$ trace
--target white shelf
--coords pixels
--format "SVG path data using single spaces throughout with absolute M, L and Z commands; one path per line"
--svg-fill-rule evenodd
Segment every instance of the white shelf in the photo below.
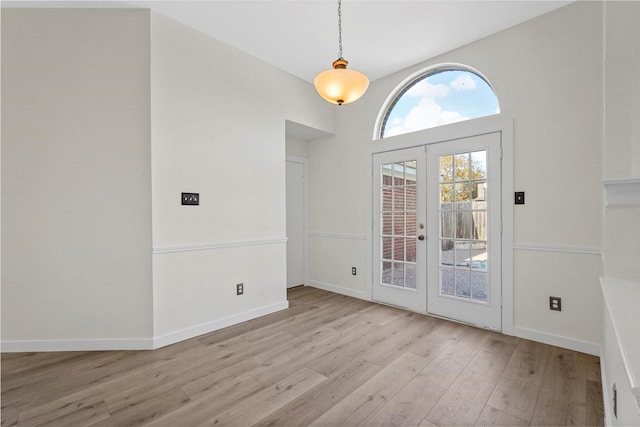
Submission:
M 640 207 L 640 178 L 635 178 L 633 179 L 603 180 L 604 190 L 604 199 L 606 207 Z

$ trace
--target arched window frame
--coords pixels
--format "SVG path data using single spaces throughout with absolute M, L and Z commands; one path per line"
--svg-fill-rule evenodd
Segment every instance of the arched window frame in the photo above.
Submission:
M 493 86 L 486 76 L 476 69 L 467 65 L 456 63 L 442 63 L 417 71 L 405 79 L 389 94 L 380 110 L 375 125 L 373 139 L 375 141 L 386 139 L 383 136 L 384 126 L 392 110 L 401 97 L 418 82 L 440 72 L 449 71 L 463 71 L 473 73 L 483 80 L 491 89 L 495 95 L 498 106 L 498 111 L 501 111 L 499 98 Z

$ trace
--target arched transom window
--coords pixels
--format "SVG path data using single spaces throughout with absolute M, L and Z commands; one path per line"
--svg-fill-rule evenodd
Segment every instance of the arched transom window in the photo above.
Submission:
M 493 90 L 487 81 L 476 72 L 460 67 L 435 68 L 420 75 L 401 88 L 389 103 L 381 122 L 379 138 L 384 138 L 471 119 L 496 114 L 500 112 L 498 100 Z

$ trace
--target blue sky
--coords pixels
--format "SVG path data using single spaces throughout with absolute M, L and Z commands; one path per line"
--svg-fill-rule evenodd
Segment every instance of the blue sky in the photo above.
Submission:
M 499 106 L 495 94 L 486 82 L 475 74 L 467 71 L 454 70 L 435 73 L 415 83 L 400 99 L 393 108 L 387 120 L 384 133 L 384 137 L 395 135 L 499 113 Z

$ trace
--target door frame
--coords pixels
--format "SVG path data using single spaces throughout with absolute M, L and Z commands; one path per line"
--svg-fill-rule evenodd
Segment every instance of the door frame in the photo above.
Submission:
M 513 200 L 514 187 L 513 182 L 513 120 L 503 114 L 485 117 L 377 140 L 371 141 L 367 155 L 367 186 L 366 190 L 367 204 L 367 218 L 368 228 L 367 239 L 369 247 L 367 258 L 367 293 L 373 302 L 373 268 L 375 268 L 373 256 L 374 252 L 373 219 L 373 154 L 420 146 L 426 146 L 437 143 L 496 132 L 501 134 L 502 154 L 501 210 L 502 220 L 502 235 L 501 239 L 502 255 L 501 271 L 502 281 L 502 332 L 508 335 L 513 335 L 514 331 L 513 304 L 513 231 L 514 227 Z
M 285 162 L 285 180 L 287 179 L 286 174 L 286 162 L 298 163 L 302 165 L 304 178 L 303 187 L 303 228 L 302 232 L 303 242 L 303 259 L 304 281 L 305 286 L 309 283 L 308 250 L 308 158 L 286 155 Z M 285 222 L 285 235 L 286 233 L 286 220 Z M 287 197 L 285 193 L 285 202 Z M 285 214 L 286 212 L 286 206 L 285 208 Z M 285 186 L 286 188 L 286 181 Z

